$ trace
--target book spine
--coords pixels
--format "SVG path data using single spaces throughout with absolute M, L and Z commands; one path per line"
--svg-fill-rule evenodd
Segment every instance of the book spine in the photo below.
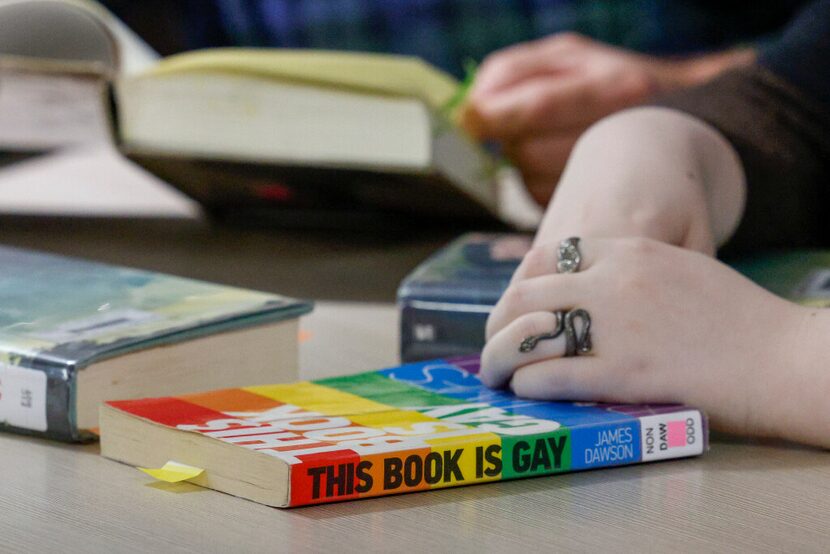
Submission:
M 485 344 L 485 325 L 492 306 L 477 304 L 466 304 L 431 302 L 413 300 L 400 303 L 401 319 L 400 352 L 401 360 L 405 363 L 431 359 L 479 354 Z
M 78 432 L 74 423 L 74 385 L 75 369 L 70 367 L 41 366 L 36 360 L 29 365 L 0 362 L 0 429 L 23 434 L 41 436 L 64 441 L 77 441 L 82 439 Z
M 290 506 L 315 504 L 503 480 L 546 475 L 699 455 L 703 453 L 708 441 L 705 419 L 699 410 L 674 408 L 664 413 L 651 413 L 638 417 L 624 417 L 617 421 L 558 428 L 553 431 L 525 435 L 484 433 L 459 440 L 442 440 L 426 448 L 395 449 L 385 453 L 321 453 L 291 466 Z M 371 438 L 367 437 L 365 446 L 372 446 Z
M 623 465 L 699 455 L 704 452 L 708 443 L 707 430 L 703 414 L 697 409 L 679 409 L 675 407 L 660 413 L 650 410 L 648 414 L 632 419 L 598 425 L 579 426 L 571 429 L 571 470 L 574 471 L 619 465 Z

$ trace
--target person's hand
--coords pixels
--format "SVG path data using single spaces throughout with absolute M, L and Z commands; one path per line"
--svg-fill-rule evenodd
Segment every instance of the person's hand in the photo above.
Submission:
M 571 149 L 582 132 L 599 119 L 621 109 L 642 103 L 655 93 L 701 82 L 726 68 L 753 59 L 750 51 L 742 50 L 688 60 L 667 60 L 626 51 L 571 33 L 563 33 L 541 40 L 511 47 L 489 56 L 478 72 L 462 116 L 462 123 L 475 138 L 502 142 L 505 153 L 521 172 L 527 189 L 540 204 L 546 204 L 564 168 Z
M 828 378 L 822 362 L 820 377 L 799 373 L 794 360 L 805 333 L 805 309 L 770 294 L 725 265 L 706 256 L 655 241 L 636 239 L 583 239 L 580 244 L 582 263 L 579 273 L 556 274 L 556 244 L 539 244 L 530 253 L 524 275 L 510 286 L 488 318 L 480 378 L 489 387 L 508 385 L 519 396 L 536 399 L 646 403 L 686 403 L 706 410 L 715 428 L 748 434 L 775 435 L 815 442 L 816 433 L 830 441 L 828 429 L 818 429 L 821 414 L 812 408 L 800 434 L 787 427 L 809 403 L 807 389 L 827 390 Z M 554 311 L 582 308 L 590 312 L 593 349 L 590 354 L 564 358 L 565 337 L 540 341 L 532 352 L 520 353 L 519 346 L 525 337 L 552 331 L 555 325 Z
M 743 212 L 745 190 L 742 166 L 734 149 L 718 131 L 698 119 L 678 111 L 654 107 L 643 107 L 628 110 L 608 117 L 585 133 L 574 150 L 535 238 L 536 243 L 555 242 L 569 236 L 592 237 L 646 237 L 710 254 L 734 232 Z
M 664 156 L 656 146 L 650 147 L 649 142 L 657 140 L 669 147 L 670 132 L 661 132 L 666 125 L 666 117 L 680 119 L 677 125 L 686 134 L 688 125 L 701 125 L 687 122 L 688 116 L 660 113 L 667 111 L 649 107 L 612 116 L 590 129 L 574 152 L 567 172 L 560 182 L 553 200 L 549 205 L 534 240 L 536 244 L 557 241 L 569 236 L 592 237 L 641 237 L 654 239 L 713 255 L 716 247 L 705 186 L 699 178 L 689 178 L 686 173 L 694 169 L 695 160 L 684 161 L 681 156 L 672 156 L 673 147 Z M 621 143 L 627 137 L 643 137 L 627 146 Z

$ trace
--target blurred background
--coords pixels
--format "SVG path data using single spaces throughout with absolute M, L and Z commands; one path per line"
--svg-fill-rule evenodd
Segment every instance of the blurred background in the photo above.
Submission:
M 159 0 L 103 0 L 105 4 L 162 55 L 206 47 L 239 46 L 313 48 L 394 53 L 418 56 L 460 77 L 465 60 L 482 61 L 487 54 L 510 45 L 564 31 L 574 31 L 602 41 L 643 52 L 664 55 L 679 55 L 720 49 L 740 43 L 772 38 L 803 2 L 792 0 L 749 3 L 739 0 L 181 0 L 174 2 Z
M 93 150 L 80 148 L 29 158 L 0 168 L 0 236 L 4 243 L 304 297 L 326 299 L 392 301 L 400 280 L 431 253 L 468 228 L 425 224 L 386 232 L 348 232 L 217 225 L 207 220 L 199 205 L 154 176 L 123 160 L 110 148 Z M 195 49 L 230 46 L 306 48 L 393 53 L 417 56 L 461 79 L 467 61 L 482 62 L 488 54 L 508 46 L 565 31 L 575 31 L 603 42 L 666 57 L 708 52 L 744 44 L 760 45 L 775 38 L 802 2 L 791 0 L 757 3 L 734 0 L 176 0 L 102 0 L 105 5 L 162 56 Z

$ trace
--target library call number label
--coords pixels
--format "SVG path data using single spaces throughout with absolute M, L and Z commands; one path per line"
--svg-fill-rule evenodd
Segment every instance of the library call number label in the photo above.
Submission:
M 16 427 L 37 431 L 47 431 L 46 402 L 47 375 L 43 372 L 30 369 L 22 368 L 0 363 L 0 423 Z

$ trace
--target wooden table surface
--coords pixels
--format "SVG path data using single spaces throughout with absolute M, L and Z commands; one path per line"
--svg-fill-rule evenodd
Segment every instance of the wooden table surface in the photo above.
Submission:
M 169 485 L 154 483 L 136 469 L 99 457 L 97 445 L 76 446 L 6 434 L 0 436 L 0 551 L 61 552 L 127 551 L 144 552 L 406 552 L 623 551 L 719 551 L 818 552 L 830 550 L 830 459 L 826 452 L 778 444 L 767 444 L 728 438 L 715 438 L 710 452 L 698 458 L 442 490 L 289 510 L 274 509 L 189 484 Z M 390 304 L 323 303 L 302 325 L 312 336 L 301 348 L 302 377 L 320 377 L 385 366 L 396 362 L 396 311 Z

